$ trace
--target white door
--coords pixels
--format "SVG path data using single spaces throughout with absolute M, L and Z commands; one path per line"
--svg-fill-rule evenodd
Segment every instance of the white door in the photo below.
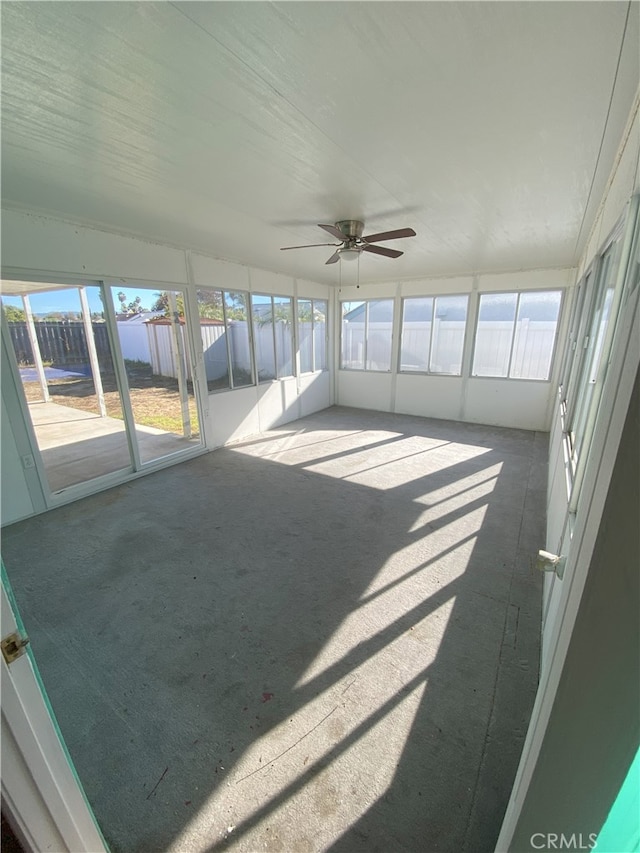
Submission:
M 570 386 L 563 388 L 558 422 L 553 427 L 551 441 L 549 497 L 546 548 L 567 559 L 562 578 L 550 573 L 545 586 L 542 659 L 539 686 L 518 770 L 496 848 L 497 853 L 508 852 L 540 752 L 558 687 L 591 561 L 634 384 L 640 364 L 640 237 L 637 214 L 640 197 L 636 196 L 630 206 L 624 228 L 617 231 L 601 252 L 592 276 L 595 291 L 584 296 L 582 317 L 577 317 L 573 337 L 577 345 L 565 360 L 563 382 L 570 376 Z M 619 251 L 617 264 L 607 263 L 607 252 Z
M 597 441 L 596 430 L 606 436 L 610 414 L 604 393 L 606 387 L 609 398 L 621 382 L 625 359 L 619 355 L 627 351 L 638 301 L 636 199 L 625 219 L 619 224 L 578 286 L 563 372 L 560 409 L 552 428 L 546 550 L 565 559 L 564 572 L 549 572 L 545 578 L 541 670 L 545 673 L 555 646 L 558 624 L 562 617 L 563 588 L 571 583 L 577 543 L 574 539 L 579 513 L 584 516 L 588 509 L 584 502 L 590 499 L 590 490 L 584 488 L 586 474 L 593 465 L 590 459 Z
M 26 636 L 3 565 L 2 570 L 2 595 L 0 617 L 0 635 L 3 641 L 3 652 L 0 662 L 1 667 L 2 797 L 10 821 L 26 851 L 52 851 L 58 853 L 65 851 L 89 851 L 99 853 L 108 849 L 82 789 L 61 736 L 41 681 L 30 647 L 20 648 Z M 23 653 L 9 664 L 5 655 L 5 645 L 7 658 L 11 658 L 11 651 Z

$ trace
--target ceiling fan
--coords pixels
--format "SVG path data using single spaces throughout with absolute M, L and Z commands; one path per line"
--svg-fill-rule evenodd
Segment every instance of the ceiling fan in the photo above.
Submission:
M 364 225 L 363 221 L 353 220 L 341 220 L 332 225 L 323 223 L 318 226 L 339 240 L 339 243 L 308 244 L 300 246 L 282 247 L 281 250 L 286 250 L 319 246 L 335 246 L 339 247 L 325 264 L 333 264 L 342 259 L 347 260 L 354 260 L 363 251 L 394 258 L 400 257 L 404 252 L 371 244 L 394 239 L 416 236 L 416 232 L 410 228 L 406 228 L 364 236 L 362 236 Z

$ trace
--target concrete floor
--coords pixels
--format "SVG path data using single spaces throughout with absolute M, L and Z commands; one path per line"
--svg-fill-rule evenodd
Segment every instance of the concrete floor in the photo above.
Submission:
M 124 421 L 110 417 L 106 417 L 50 402 L 29 403 L 29 410 L 44 464 L 50 488 L 54 492 L 102 475 L 129 468 L 130 457 Z M 193 446 L 199 443 L 199 439 L 192 440 L 151 427 L 136 425 L 136 434 L 142 462 L 147 462 Z
M 335 853 L 493 850 L 515 774 L 537 685 L 542 584 L 532 564 L 543 541 L 547 435 L 333 407 L 247 442 L 206 455 L 4 529 L 3 556 L 59 723 L 95 813 L 113 851 L 331 851 Z

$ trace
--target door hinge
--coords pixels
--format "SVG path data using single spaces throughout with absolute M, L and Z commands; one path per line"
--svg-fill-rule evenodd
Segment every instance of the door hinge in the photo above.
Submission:
M 16 660 L 23 655 L 26 647 L 29 643 L 29 637 L 20 635 L 17 631 L 2 639 L 0 644 L 2 649 L 3 656 L 7 664 L 11 664 Z

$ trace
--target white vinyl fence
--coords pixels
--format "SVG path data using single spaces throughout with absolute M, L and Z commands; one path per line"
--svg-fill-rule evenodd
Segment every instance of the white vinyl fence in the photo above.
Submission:
M 123 357 L 126 360 L 139 361 L 151 364 L 151 354 L 147 330 L 148 324 L 140 323 L 133 323 L 130 321 L 118 321 L 117 326 L 118 336 Z
M 142 361 L 151 365 L 154 374 L 174 378 L 178 376 L 172 342 L 173 329 L 170 324 L 158 323 L 130 324 L 121 321 L 118 328 L 123 358 Z M 208 381 L 220 379 L 228 374 L 227 342 L 224 325 L 200 325 L 206 373 Z M 247 321 L 231 321 L 228 325 L 230 354 L 234 371 L 241 370 L 251 373 L 251 356 Z M 254 327 L 257 363 L 262 377 L 267 379 L 267 373 L 275 377 L 274 353 L 274 335 L 272 324 Z M 278 367 L 280 375 L 293 375 L 291 336 L 290 327 L 282 323 L 275 323 L 276 344 L 278 348 Z M 325 361 L 324 327 L 316 339 L 316 360 Z M 184 324 L 179 326 L 185 356 L 188 350 Z M 189 359 L 185 358 L 185 374 L 188 379 L 192 379 Z
M 546 379 L 549 374 L 557 325 L 555 321 L 539 321 L 521 320 L 516 326 L 510 374 L 514 378 Z M 390 370 L 392 324 L 388 322 L 370 323 L 365 347 L 365 323 L 351 321 L 342 325 L 342 366 L 351 369 L 365 368 L 371 370 Z M 473 375 L 506 376 L 509 370 L 513 325 L 512 321 L 484 321 L 479 325 L 475 343 Z M 454 374 L 460 374 L 465 330 L 465 321 L 435 320 L 432 341 L 430 371 Z M 403 327 L 400 360 L 400 369 L 406 371 L 428 371 L 429 347 L 432 331 L 430 322 L 406 322 Z
M 404 321 L 402 335 L 400 365 L 401 370 L 430 370 L 434 372 L 457 375 L 461 373 L 465 328 L 465 320 L 449 321 L 436 318 L 433 324 L 433 341 L 431 342 L 432 327 L 431 321 Z M 430 341 L 431 344 L 431 365 L 428 369 Z
M 162 324 L 149 323 L 145 324 L 150 352 L 152 369 L 154 374 L 167 377 L 179 378 L 174 352 L 173 339 L 173 328 L 171 324 Z M 184 355 L 183 371 L 187 379 L 192 379 L 190 364 L 190 360 L 187 356 L 188 350 L 188 343 L 184 325 L 180 325 L 178 329 L 182 340 L 181 350 Z
M 516 324 L 510 372 L 509 361 L 513 328 L 513 321 L 482 321 L 479 325 L 476 338 L 473 371 L 474 375 L 504 376 L 508 374 L 513 378 L 546 379 L 549 374 L 557 325 L 555 321 L 532 321 L 525 319 Z

